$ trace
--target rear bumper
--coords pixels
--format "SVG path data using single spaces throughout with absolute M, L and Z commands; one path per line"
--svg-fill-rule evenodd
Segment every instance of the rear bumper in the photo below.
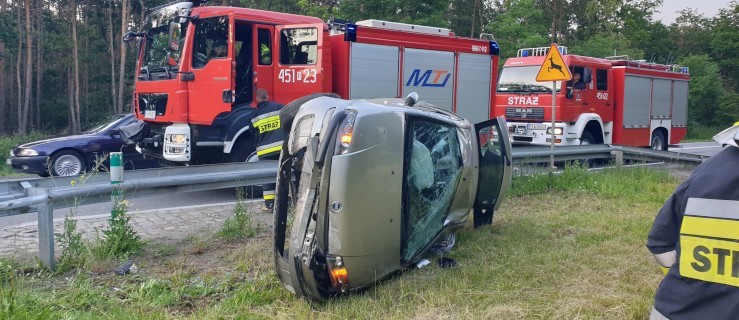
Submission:
M 7 159 L 7 164 L 11 166 L 15 170 L 21 172 L 33 174 L 43 174 L 48 173 L 47 163 L 49 158 L 48 156 L 34 156 L 32 157 L 12 157 Z

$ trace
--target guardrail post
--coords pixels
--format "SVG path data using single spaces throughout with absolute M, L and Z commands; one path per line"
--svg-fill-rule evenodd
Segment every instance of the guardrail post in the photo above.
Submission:
M 37 210 L 38 222 L 39 252 L 38 256 L 43 265 L 53 270 L 55 266 L 54 239 L 54 228 L 53 215 L 54 205 L 48 201 L 40 204 L 36 205 Z M 48 189 L 42 188 L 32 188 L 28 190 L 31 196 L 44 195 L 48 195 Z
M 612 151 L 612 155 L 614 155 L 615 159 L 615 164 L 618 166 L 623 166 L 624 164 L 624 155 L 623 151 L 618 150 L 616 151 Z
M 121 193 L 122 191 L 117 185 L 123 182 L 124 178 L 123 172 L 124 172 L 122 164 L 123 162 L 122 152 L 110 152 L 110 179 L 112 187 L 113 187 L 111 195 L 112 206 L 111 213 L 111 218 L 115 218 L 120 213 L 120 209 L 118 204 L 121 199 Z

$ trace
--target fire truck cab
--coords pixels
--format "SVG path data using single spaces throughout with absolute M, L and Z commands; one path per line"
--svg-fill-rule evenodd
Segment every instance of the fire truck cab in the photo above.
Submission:
M 552 129 L 555 136 L 555 145 L 602 144 L 616 144 L 634 146 L 648 146 L 655 149 L 666 150 L 668 145 L 679 143 L 687 132 L 688 69 L 684 67 L 648 63 L 644 61 L 631 61 L 626 57 L 597 58 L 568 54 L 566 46 L 559 48 L 573 78 L 569 81 L 549 82 L 536 82 L 535 78 L 548 52 L 549 47 L 520 49 L 516 57 L 508 59 L 502 70 L 497 88 L 495 115 L 505 115 L 509 125 L 509 133 L 514 144 L 550 145 Z M 554 89 L 556 102 L 555 124 L 552 128 L 552 91 Z
M 334 92 L 347 99 L 367 99 L 381 97 L 400 97 L 415 91 L 427 101 L 449 111 L 456 112 L 477 122 L 490 117 L 497 71 L 498 46 L 494 41 L 457 37 L 447 29 L 371 20 L 341 24 L 326 24 L 320 18 L 235 7 L 199 6 L 190 2 L 180 2 L 153 9 L 142 33 L 129 33 L 129 40 L 138 36 L 140 53 L 134 95 L 134 109 L 137 117 L 146 123 L 134 140 L 141 152 L 172 163 L 187 164 L 230 162 L 242 162 L 254 157 L 254 140 L 249 132 L 250 116 L 255 106 L 254 96 L 257 89 L 265 89 L 272 100 L 285 104 L 297 98 L 318 92 Z

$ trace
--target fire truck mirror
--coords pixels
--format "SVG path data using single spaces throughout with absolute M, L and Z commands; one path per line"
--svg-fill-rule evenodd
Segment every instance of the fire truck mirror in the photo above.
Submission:
M 125 43 L 128 43 L 132 41 L 138 36 L 137 33 L 133 32 L 134 31 L 130 31 L 123 35 L 122 41 Z
M 181 27 L 180 23 L 176 22 L 170 22 L 169 27 L 169 42 L 168 40 L 169 45 L 169 49 L 172 51 L 179 51 L 179 47 L 180 33 Z

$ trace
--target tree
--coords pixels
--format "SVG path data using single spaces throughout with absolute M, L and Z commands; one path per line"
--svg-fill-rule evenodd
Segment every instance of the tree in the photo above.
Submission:
M 73 99 L 74 103 L 74 117 L 72 129 L 72 133 L 79 133 L 81 129 L 80 99 L 79 60 L 79 55 L 77 31 L 77 6 L 74 0 L 70 0 L 70 6 L 72 11 L 71 18 L 71 22 L 73 46 L 73 74 L 74 80 L 73 84 L 74 90 L 74 95 Z
M 711 55 L 719 64 L 721 75 L 727 80 L 727 84 L 735 93 L 739 88 L 739 3 L 733 1 L 729 8 L 721 9 L 715 20 L 715 26 L 713 30 L 713 36 L 710 43 Z
M 689 103 L 688 107 L 689 115 L 689 120 L 693 123 L 698 123 L 708 125 L 716 124 L 720 117 L 717 119 L 717 111 L 724 93 L 721 83 L 719 72 L 718 64 L 711 60 L 706 54 L 689 56 L 680 60 L 680 64 L 689 67 L 691 75 L 689 90 Z
M 116 113 L 122 113 L 124 110 L 125 84 L 124 80 L 125 80 L 126 52 L 126 45 L 120 45 L 119 77 L 118 88 L 118 99 L 116 103 L 117 108 Z M 127 5 L 128 7 L 128 0 L 122 0 L 121 7 L 121 36 L 118 40 L 121 44 L 123 36 L 127 31 L 128 27 L 128 17 L 129 15 Z
M 529 47 L 538 47 L 547 46 L 550 42 L 547 36 L 549 35 L 547 21 L 543 13 L 543 9 L 537 7 L 533 0 L 513 0 L 503 2 L 500 7 L 496 8 L 497 14 L 491 23 L 486 26 L 485 32 L 494 34 L 501 49 L 501 56 L 500 63 L 503 63 L 505 58 L 515 56 L 518 49 Z

